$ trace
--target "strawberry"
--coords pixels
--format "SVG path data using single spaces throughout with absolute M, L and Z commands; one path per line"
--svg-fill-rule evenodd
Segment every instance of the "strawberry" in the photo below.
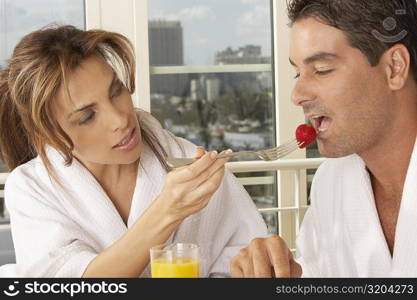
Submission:
M 296 135 L 296 140 L 301 143 L 299 146 L 300 149 L 304 148 L 311 144 L 316 138 L 317 134 L 313 126 L 310 126 L 306 124 L 302 124 L 297 127 L 295 135 Z

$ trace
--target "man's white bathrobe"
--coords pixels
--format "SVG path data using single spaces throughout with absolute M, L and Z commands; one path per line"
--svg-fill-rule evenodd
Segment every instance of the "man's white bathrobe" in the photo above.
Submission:
M 166 173 L 153 153 L 145 146 L 142 154 L 127 227 L 112 202 L 93 176 L 76 159 L 70 167 L 64 167 L 62 158 L 55 149 L 48 148 L 48 156 L 55 167 L 56 172 L 63 185 L 62 187 L 51 181 L 40 158 L 36 158 L 17 168 L 9 175 L 5 188 L 5 201 L 11 217 L 11 226 L 16 255 L 16 265 L 3 266 L 3 271 L 7 276 L 66 277 L 80 277 L 88 265 L 95 256 L 121 238 L 159 194 L 163 186 Z M 223 182 L 206 207 L 200 212 L 187 218 L 170 238 L 169 242 L 180 242 L 195 243 L 200 246 L 201 266 L 201 276 L 207 276 L 212 272 L 228 272 L 230 259 L 253 238 L 267 235 L 266 226 L 249 196 L 232 174 L 226 172 Z M 169 155 L 180 157 L 185 155 L 174 139 L 184 147 L 186 157 L 194 156 L 195 146 L 183 139 L 174 137 L 166 132 L 155 119 L 148 114 L 141 113 L 141 117 L 157 136 Z M 150 276 L 148 267 L 142 276 Z
M 311 195 L 311 205 L 306 214 L 297 241 L 297 246 L 304 277 L 417 277 L 417 146 L 415 146 L 406 177 L 397 224 L 393 257 L 391 255 L 384 236 L 376 208 L 369 174 L 363 161 L 358 155 L 353 155 L 343 158 L 326 160 L 319 168 L 314 178 Z

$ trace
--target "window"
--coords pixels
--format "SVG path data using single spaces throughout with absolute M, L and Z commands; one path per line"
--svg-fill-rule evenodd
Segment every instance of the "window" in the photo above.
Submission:
M 84 0 L 36 0 L 32 1 L 22 0 L 0 0 L 0 69 L 5 67 L 7 58 L 10 56 L 15 46 L 24 35 L 30 32 L 54 23 L 61 25 L 70 24 L 80 28 L 85 28 Z M 8 222 L 8 216 L 4 206 L 3 192 L 5 179 L 7 175 L 5 173 L 7 170 L 1 162 L 0 165 L 0 223 Z
M 248 150 L 258 150 L 275 147 L 275 112 L 272 66 L 271 13 L 271 2 L 267 0 L 192 1 L 188 0 L 171 1 L 167 0 L 154 0 L 148 2 L 148 19 L 151 112 L 170 131 L 210 150 L 221 150 L 230 148 L 235 151 Z M 236 174 L 241 180 L 254 201 L 260 208 L 276 206 L 276 179 L 275 172 L 252 172 Z M 263 214 L 270 232 L 277 233 L 277 223 L 276 214 Z M 239 159 L 252 160 L 257 159 L 252 154 Z

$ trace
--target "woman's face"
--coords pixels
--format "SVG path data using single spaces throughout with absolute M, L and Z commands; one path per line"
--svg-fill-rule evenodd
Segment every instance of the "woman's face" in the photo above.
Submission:
M 93 56 L 84 60 L 68 77 L 67 84 L 70 97 L 68 97 L 65 88 L 61 87 L 53 110 L 60 125 L 73 142 L 74 146 L 73 155 L 86 166 L 97 164 L 103 165 L 124 164 L 129 164 L 137 161 L 141 153 L 142 143 L 139 125 L 133 105 L 130 93 L 107 63 L 100 57 Z

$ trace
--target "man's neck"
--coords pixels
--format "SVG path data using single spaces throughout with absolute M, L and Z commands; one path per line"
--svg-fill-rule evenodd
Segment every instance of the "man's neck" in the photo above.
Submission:
M 372 152 L 362 155 L 370 175 L 375 204 L 381 226 L 389 250 L 392 256 L 394 252 L 395 239 L 398 216 L 399 216 L 401 202 L 403 194 L 403 189 L 408 169 L 416 138 L 416 132 L 412 130 L 407 130 L 401 134 L 391 135 L 387 139 L 380 147 L 375 147 Z
M 383 190 L 386 189 L 393 191 L 402 191 L 410 161 L 413 150 L 415 145 L 417 133 L 417 108 L 408 108 L 398 113 L 398 117 L 393 120 L 390 127 L 384 136 L 379 142 L 370 149 L 362 153 L 358 153 L 364 161 L 374 183 L 378 184 Z
M 411 134 L 407 137 L 402 137 L 402 139 L 380 148 L 376 149 L 369 153 L 363 154 L 361 156 L 364 160 L 371 177 L 373 184 L 376 184 L 384 190 L 397 191 L 397 192 L 402 191 L 409 165 L 416 138 L 416 134 Z
M 417 89 L 415 83 L 410 81 L 409 87 L 401 93 L 397 93 L 392 100 L 396 102 L 395 111 L 390 119 L 390 123 L 387 127 L 382 138 L 372 147 L 362 153 L 358 153 L 364 161 L 369 172 L 375 201 L 375 205 L 383 232 L 391 255 L 394 253 L 395 237 L 401 202 L 403 195 L 403 190 L 411 158 L 415 145 L 417 133 Z

